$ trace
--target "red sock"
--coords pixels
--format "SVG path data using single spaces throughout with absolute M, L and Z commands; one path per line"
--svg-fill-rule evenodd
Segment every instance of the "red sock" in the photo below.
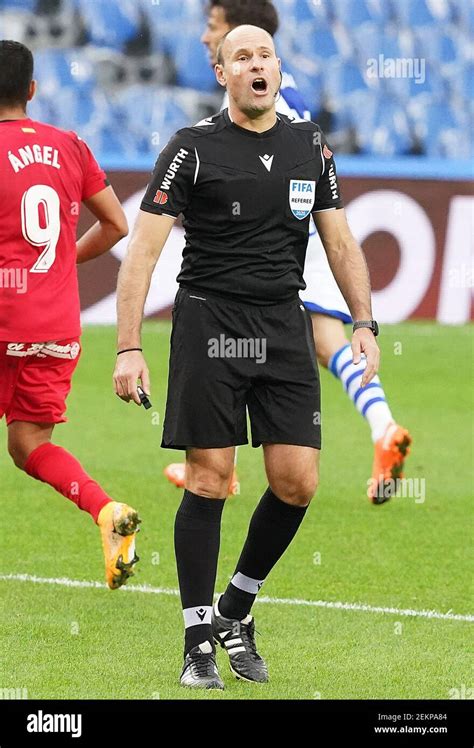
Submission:
M 49 484 L 60 493 L 72 501 L 82 510 L 89 512 L 96 523 L 99 514 L 102 507 L 112 500 L 94 480 L 86 473 L 77 459 L 64 449 L 48 442 L 40 445 L 30 453 L 25 466 L 25 472 L 33 478 Z

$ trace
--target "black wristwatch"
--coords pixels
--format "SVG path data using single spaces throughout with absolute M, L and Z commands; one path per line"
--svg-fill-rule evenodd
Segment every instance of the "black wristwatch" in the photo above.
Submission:
M 375 337 L 379 335 L 379 329 L 378 325 L 376 321 L 372 319 L 373 320 L 361 321 L 357 321 L 353 323 L 353 332 L 360 328 L 366 328 L 370 329 Z

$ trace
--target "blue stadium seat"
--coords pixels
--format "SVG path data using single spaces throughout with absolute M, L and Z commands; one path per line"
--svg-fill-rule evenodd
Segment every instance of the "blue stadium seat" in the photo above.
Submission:
M 427 64 L 424 70 L 420 67 L 415 73 L 414 77 L 407 77 L 385 78 L 383 89 L 402 103 L 411 111 L 422 109 L 432 101 L 437 101 L 448 95 L 448 91 L 446 83 L 443 79 L 431 66 Z M 422 59 L 420 64 L 424 64 Z
M 446 30 L 436 27 L 424 28 L 415 30 L 415 52 L 417 56 L 428 58 L 436 67 L 445 66 L 448 70 L 450 65 L 455 64 L 461 60 L 463 52 L 463 40 L 460 34 L 451 28 Z
M 419 26 L 425 26 L 434 24 L 436 19 L 432 11 L 432 6 L 425 0 L 396 0 L 394 7 L 397 18 L 400 24 L 407 26 L 411 28 Z
M 28 115 L 31 119 L 51 124 L 55 124 L 54 117 L 50 104 L 49 98 L 41 93 L 40 89 L 37 94 L 28 105 Z
M 151 169 L 159 151 L 177 130 L 190 124 L 190 119 L 176 99 L 176 89 L 162 88 L 152 88 L 138 84 L 127 88 L 120 92 L 116 100 L 108 102 L 108 112 L 103 111 L 103 115 L 97 116 L 97 107 L 90 123 L 81 128 L 80 133 L 97 153 L 120 155 L 132 159 L 136 156 L 149 156 Z
M 370 132 L 373 130 L 380 95 L 378 91 L 367 91 L 360 96 L 354 97 L 352 101 L 344 102 L 341 114 L 355 130 L 360 130 L 364 135 L 360 142 L 365 142 L 365 138 L 370 136 Z
M 294 51 L 299 54 L 306 55 L 310 60 L 319 59 L 325 62 L 341 54 L 336 38 L 330 26 L 324 26 L 311 23 L 297 29 L 294 41 Z
M 279 4 L 280 20 L 281 24 L 285 23 L 285 19 L 291 15 L 294 19 L 297 25 L 306 21 L 312 21 L 316 20 L 319 23 L 325 23 L 329 20 L 328 17 L 327 3 L 321 2 L 315 2 L 312 0 L 295 0 L 291 4 L 283 2 Z
M 378 78 L 379 83 L 397 97 L 402 98 L 407 96 L 408 86 L 407 80 L 402 78 L 386 78 L 391 74 L 390 67 L 395 60 L 414 58 L 414 48 L 412 35 L 404 33 L 403 37 L 394 26 L 390 26 L 381 31 L 378 44 L 372 36 L 370 49 L 371 55 L 367 54 L 366 63 L 369 70 L 369 59 L 371 80 L 375 82 Z M 364 59 L 363 47 L 360 47 L 360 55 L 361 63 Z M 377 51 L 373 55 L 374 47 Z
M 346 26 L 351 29 L 355 27 L 368 22 L 372 22 L 376 20 L 376 15 L 365 0 L 333 0 L 332 6 L 335 16 Z
M 337 111 L 344 107 L 349 101 L 354 94 L 367 93 L 369 89 L 367 84 L 358 66 L 352 62 L 341 63 L 338 59 L 324 70 L 323 81 L 324 92 L 333 109 Z
M 181 3 L 175 2 L 172 0 L 163 1 L 157 4 L 147 0 L 137 0 L 137 3 L 146 16 L 150 24 L 159 28 L 168 24 L 169 22 L 184 21 L 188 20 L 184 13 L 185 6 Z
M 348 107 L 347 107 L 331 113 L 331 131 L 326 133 L 329 138 L 329 142 L 333 144 L 337 142 L 338 143 L 348 138 L 350 130 L 352 129 L 352 138 L 354 134 L 354 128 L 349 109 Z M 314 119 L 317 122 L 319 122 L 319 111 Z
M 62 54 L 63 60 L 60 64 L 63 68 L 64 82 L 67 86 L 69 81 L 76 89 L 78 88 L 89 91 L 93 89 L 97 84 L 95 61 L 94 57 L 89 54 L 87 49 L 81 48 L 71 48 L 67 50 L 57 50 L 58 53 Z
M 357 112 L 353 112 L 353 123 L 357 130 L 358 135 L 357 139 L 361 153 L 373 156 L 397 156 L 410 153 L 413 143 L 409 120 L 403 108 L 396 103 L 392 98 L 377 96 L 372 96 L 364 100 L 364 106 L 359 108 Z
M 148 21 L 152 37 L 152 44 L 154 49 L 164 49 L 174 56 L 180 43 L 180 37 L 183 32 L 188 34 L 191 28 L 196 38 L 200 38 L 205 26 L 205 20 L 204 7 L 200 0 L 181 0 L 177 2 L 173 0 L 162 0 L 157 4 L 147 0 L 136 0 L 137 7 L 141 9 Z
M 48 92 L 61 92 L 71 87 L 77 89 L 92 89 L 96 83 L 94 67 L 82 48 L 78 49 L 72 48 L 68 50 L 55 49 L 35 51 L 34 75 L 38 81 L 40 90 Z
M 458 91 L 462 98 L 469 107 L 472 113 L 474 114 L 474 62 L 471 61 L 464 66 L 456 82 Z
M 122 50 L 125 44 L 137 35 L 139 28 L 139 5 L 132 0 L 120 0 L 120 2 L 111 2 L 111 0 L 78 0 L 78 6 L 81 12 L 91 42 L 96 45 L 109 47 L 113 49 Z
M 216 81 L 215 75 L 210 65 L 205 49 L 198 36 L 192 33 L 181 33 L 178 37 L 178 42 L 176 46 L 174 62 L 176 67 L 178 85 L 205 91 L 212 91 L 216 89 L 218 85 Z
M 3 9 L 11 11 L 21 10 L 26 11 L 34 12 L 36 6 L 37 0 L 0 0 L 0 11 Z
M 439 98 L 443 95 L 444 89 L 443 82 L 441 78 L 432 67 L 427 63 L 423 75 L 420 75 L 418 79 L 414 77 L 410 78 L 408 82 L 408 98 L 412 101 L 418 97 L 427 95 L 434 98 Z
M 30 104 L 30 116 L 40 119 L 62 129 L 83 132 L 89 135 L 97 131 L 101 127 L 115 122 L 116 117 L 105 95 L 100 90 L 88 90 L 73 86 L 61 89 L 61 97 L 52 91 L 45 92 L 39 89 L 38 94 Z
M 55 116 L 55 120 L 59 127 L 66 129 L 79 129 L 91 122 L 94 116 L 98 117 L 98 107 L 94 105 L 94 100 L 93 93 L 82 90 L 73 86 L 62 89 L 60 98 L 56 98 L 50 103 Z
M 196 24 L 194 23 L 203 24 L 205 17 L 204 11 L 207 4 L 201 1 L 203 0 L 180 0 L 180 2 L 176 3 L 181 9 L 181 17 L 191 23 Z M 168 8 L 176 0 L 160 0 Z
M 394 26 L 385 27 L 381 40 L 381 53 L 383 53 L 385 57 L 394 59 L 413 56 L 414 52 L 414 39 L 412 34 L 405 31 L 402 33 Z
M 439 38 L 436 49 L 432 48 L 431 52 L 432 58 L 442 65 L 444 66 L 449 65 L 452 63 L 456 63 L 459 59 L 459 50 L 458 43 L 454 36 L 448 33 L 442 33 Z
M 392 4 L 389 0 L 366 0 L 368 6 L 374 20 L 377 22 L 385 25 L 393 21 L 394 17 L 394 12 Z
M 383 52 L 383 31 L 381 26 L 376 23 L 365 23 L 351 30 L 351 34 L 354 40 L 355 51 L 361 63 L 366 63 L 368 59 L 378 58 L 378 55 Z
M 58 91 L 62 89 L 75 84 L 75 79 L 72 73 L 70 64 L 63 50 L 56 49 L 54 50 L 42 50 L 35 52 L 35 76 L 39 82 L 39 86 L 45 90 Z
M 411 96 L 416 97 L 427 91 L 436 95 L 442 94 L 439 77 L 435 69 L 428 64 L 428 59 L 424 56 L 420 57 L 416 55 L 415 37 L 410 33 L 398 34 L 394 28 L 383 35 L 382 49 L 384 66 L 381 81 L 385 90 L 401 100 L 407 100 Z
M 122 133 L 120 129 L 112 123 L 108 125 L 98 128 L 95 132 L 88 135 L 84 132 L 79 133 L 91 148 L 96 156 L 100 156 L 99 161 L 112 155 L 117 155 L 130 158 L 138 154 L 138 150 L 136 146 L 126 134 Z
M 304 66 L 300 64 L 298 58 L 291 57 L 282 61 L 282 69 L 292 75 L 295 81 L 296 85 L 306 107 L 311 113 L 313 118 L 320 107 L 322 86 L 322 78 L 320 73 L 305 71 Z
M 457 121 L 449 107 L 444 103 L 433 104 L 426 109 L 424 119 L 419 125 L 419 134 L 424 145 L 424 149 L 427 156 L 446 158 L 463 158 L 468 156 L 467 148 L 468 143 L 460 129 Z
M 180 105 L 176 97 L 176 90 L 158 87 L 151 90 L 146 86 L 138 84 L 127 88 L 118 95 L 119 119 L 122 125 L 132 137 L 144 137 L 152 145 L 159 137 L 159 142 L 163 145 L 164 133 L 173 132 L 180 128 L 190 124 L 189 116 Z
M 453 13 L 453 20 L 463 29 L 468 33 L 470 29 L 471 35 L 474 28 L 474 5 L 471 0 L 455 0 L 452 7 Z

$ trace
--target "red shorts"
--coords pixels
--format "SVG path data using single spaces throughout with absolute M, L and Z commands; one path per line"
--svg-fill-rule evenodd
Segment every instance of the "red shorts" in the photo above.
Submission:
M 12 343 L 0 342 L 0 419 L 4 414 L 8 425 L 13 421 L 23 421 L 43 423 L 58 423 L 65 422 L 66 400 L 70 390 L 72 376 L 80 357 L 81 347 L 78 339 L 67 339 L 62 341 L 41 343 Z

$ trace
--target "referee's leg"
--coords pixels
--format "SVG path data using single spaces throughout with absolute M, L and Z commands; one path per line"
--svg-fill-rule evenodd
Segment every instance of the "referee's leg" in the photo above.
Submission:
M 227 618 L 241 620 L 249 614 L 257 595 L 269 573 L 291 543 L 303 519 L 317 488 L 319 473 L 319 450 L 312 447 L 283 444 L 263 444 L 265 466 L 269 487 L 262 497 L 253 514 L 244 546 L 231 581 L 219 602 L 219 612 Z
M 215 648 L 211 625 L 211 616 L 220 542 L 221 515 L 233 471 L 235 447 L 210 449 L 188 448 L 186 454 L 186 475 L 184 496 L 175 519 L 175 551 L 185 629 L 185 643 L 184 650 L 185 664 L 181 678 L 182 685 L 210 688 L 222 687 L 214 661 Z

